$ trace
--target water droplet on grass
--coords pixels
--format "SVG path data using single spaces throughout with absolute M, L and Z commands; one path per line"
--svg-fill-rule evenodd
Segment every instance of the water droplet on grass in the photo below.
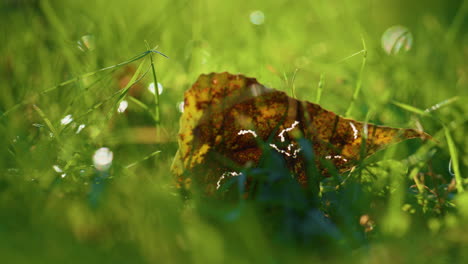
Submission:
M 382 47 L 387 54 L 394 55 L 404 51 L 405 52 L 410 50 L 412 46 L 413 42 L 413 37 L 409 29 L 403 26 L 397 25 L 398 26 L 393 26 L 387 29 L 382 36 L 381 41 Z
M 77 41 L 78 47 L 82 52 L 90 51 L 94 50 L 96 46 L 95 45 L 95 37 L 92 35 L 84 35 Z
M 153 94 L 155 94 L 155 86 L 153 81 L 148 87 L 148 90 Z M 159 95 L 162 94 L 163 90 L 163 88 L 162 84 L 158 82 L 158 93 Z
M 77 129 L 76 134 L 78 134 L 87 126 L 84 124 L 80 124 L 82 125 L 79 125 Z
M 111 164 L 112 166 L 113 154 L 111 150 L 105 147 L 99 149 L 94 153 L 93 158 L 93 162 L 96 169 L 100 171 L 106 171 L 110 168 Z
M 122 100 L 124 101 L 121 101 L 117 110 L 118 113 L 122 113 L 126 110 L 128 106 L 128 102 L 126 100 Z
M 455 174 L 453 170 L 452 169 L 452 159 L 450 159 L 448 167 L 449 174 L 452 176 L 455 176 Z
M 176 106 L 180 113 L 183 113 L 184 111 L 184 101 L 182 101 L 178 103 L 177 104 Z
M 65 116 L 62 120 L 61 118 L 61 123 L 62 125 L 66 125 L 70 124 L 73 120 L 72 115 L 69 115 Z
M 54 165 L 52 166 L 54 170 L 55 171 L 58 173 L 62 173 L 63 171 L 58 165 Z
M 259 10 L 255 10 L 257 11 L 253 11 L 250 15 L 250 21 L 252 24 L 259 25 L 263 24 L 265 19 L 265 16 L 263 12 Z

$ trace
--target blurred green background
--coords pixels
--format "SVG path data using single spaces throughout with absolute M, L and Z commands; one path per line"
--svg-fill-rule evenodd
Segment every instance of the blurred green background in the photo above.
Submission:
M 464 178 L 468 165 L 468 103 L 468 1 L 383 1 L 369 0 L 285 1 L 148 1 L 107 1 L 3 0 L 0 4 L 0 139 L 3 150 L 0 155 L 0 262 L 5 263 L 112 263 L 279 263 L 313 261 L 371 263 L 461 263 L 468 260 L 468 195 L 461 191 L 468 181 L 454 182 L 454 177 Z M 259 214 L 259 201 L 247 201 L 239 208 L 195 198 L 185 203 L 173 186 L 169 168 L 177 146 L 176 138 L 183 94 L 201 73 L 224 71 L 255 77 L 262 83 L 291 94 L 293 83 L 298 98 L 315 102 L 321 75 L 323 89 L 320 104 L 325 108 L 344 116 L 359 80 L 362 86 L 349 117 L 389 126 L 419 128 L 434 136 L 434 142 L 410 141 L 394 146 L 372 158 L 360 177 L 351 177 L 337 189 L 337 182 L 322 182 L 323 195 L 328 207 L 341 220 L 325 225 L 300 220 L 302 224 L 326 233 L 328 243 L 318 239 L 304 244 L 284 238 L 300 229 L 268 231 L 264 223 L 289 217 L 287 210 L 275 219 Z M 156 100 L 147 88 L 153 78 L 150 73 L 130 89 L 127 110 L 118 114 L 119 94 L 143 60 L 147 69 L 149 55 L 137 61 L 92 74 L 85 74 L 129 60 L 147 50 L 146 42 L 170 58 L 153 54 L 158 80 L 163 89 L 159 97 L 161 123 L 156 130 L 153 115 Z M 387 54 L 381 44 L 382 34 L 393 25 L 402 25 L 412 33 L 411 50 Z M 103 146 L 113 151 L 114 159 L 108 175 L 100 175 L 93 166 L 93 153 Z M 366 57 L 364 70 L 360 73 L 364 53 Z M 62 125 L 68 114 L 73 121 Z M 56 86 L 67 80 L 74 80 L 66 85 Z M 97 188 L 96 179 L 100 179 L 102 189 Z

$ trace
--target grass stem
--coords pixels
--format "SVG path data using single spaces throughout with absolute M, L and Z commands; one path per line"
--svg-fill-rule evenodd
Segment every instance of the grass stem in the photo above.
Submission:
M 316 97 L 316 104 L 320 104 L 321 96 L 323 91 L 324 81 L 324 76 L 323 72 L 320 76 L 320 80 L 319 80 L 317 92 Z
M 361 37 L 362 41 L 363 49 L 363 57 L 361 66 L 358 78 L 354 92 L 354 93 L 349 106 L 347 110 L 346 109 L 345 117 L 349 117 L 354 106 L 355 101 L 356 101 L 358 96 L 361 89 L 362 83 L 363 74 L 366 63 L 367 57 L 367 50 L 365 41 L 363 37 Z
M 154 61 L 152 55 L 153 54 L 150 54 L 150 58 L 152 73 L 154 82 L 155 92 L 154 90 L 155 107 L 155 111 L 154 115 L 155 123 L 156 126 L 159 126 L 161 121 L 160 110 L 159 90 L 159 87 L 156 73 Z M 146 43 L 148 50 L 149 51 L 150 51 L 148 43 Z
M 463 181 L 460 170 L 458 159 L 458 155 L 457 150 L 449 129 L 446 127 L 444 127 L 445 135 L 447 142 L 452 162 L 452 167 L 454 171 L 457 191 L 460 193 L 464 192 Z

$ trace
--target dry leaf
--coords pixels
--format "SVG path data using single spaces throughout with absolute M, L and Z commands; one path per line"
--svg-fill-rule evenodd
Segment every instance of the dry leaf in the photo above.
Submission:
M 305 184 L 307 180 L 304 160 L 297 139 L 305 138 L 311 141 L 315 155 L 317 168 L 325 177 L 328 171 L 323 165 L 323 160 L 330 160 L 340 172 L 350 170 L 361 158 L 361 145 L 366 132 L 367 136 L 364 158 L 393 143 L 412 138 L 431 138 L 426 133 L 411 129 L 401 129 L 367 124 L 366 129 L 364 123 L 341 117 L 310 102 L 297 100 L 288 96 L 284 92 L 268 88 L 258 83 L 256 79 L 238 75 L 233 75 L 225 72 L 201 75 L 191 88 L 185 92 L 184 105 L 184 112 L 180 120 L 179 148 L 172 165 L 172 171 L 176 175 L 179 187 L 190 185 L 193 179 L 206 185 L 206 190 L 209 194 L 218 188 L 222 179 L 238 175 L 226 161 L 230 161 L 237 166 L 256 166 L 262 154 L 258 141 L 268 142 L 271 149 L 283 155 L 287 165 L 300 183 Z

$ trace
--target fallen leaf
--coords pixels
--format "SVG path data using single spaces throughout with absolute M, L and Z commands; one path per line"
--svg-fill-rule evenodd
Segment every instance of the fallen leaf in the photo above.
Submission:
M 349 170 L 364 158 L 393 143 L 412 138 L 431 138 L 426 133 L 412 129 L 393 128 L 364 123 L 344 118 L 324 109 L 316 104 L 291 98 L 284 92 L 268 88 L 259 83 L 256 79 L 224 72 L 201 75 L 191 88 L 184 93 L 184 112 L 180 120 L 180 127 L 178 142 L 179 148 L 172 165 L 172 172 L 177 176 L 178 187 L 187 187 L 185 183 L 194 181 L 204 183 L 207 193 L 211 193 L 218 188 L 222 179 L 238 175 L 238 172 L 233 172 L 233 167 L 256 166 L 263 154 L 258 142 L 266 142 L 270 148 L 283 156 L 287 165 L 301 184 L 306 184 L 305 162 L 298 139 L 303 138 L 310 140 L 312 144 L 317 168 L 322 175 L 327 176 L 328 172 L 323 160 L 328 160 L 341 172 Z M 365 149 L 360 147 L 365 141 Z

